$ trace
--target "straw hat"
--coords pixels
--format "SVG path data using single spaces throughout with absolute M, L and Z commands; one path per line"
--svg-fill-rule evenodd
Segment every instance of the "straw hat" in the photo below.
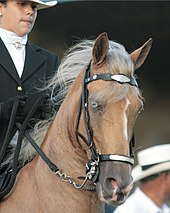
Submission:
M 154 175 L 164 171 L 170 171 L 170 144 L 166 144 L 162 145 L 157 145 L 146 149 L 139 152 L 137 156 L 138 160 L 138 164 L 132 171 L 132 175 L 134 182 L 136 182 L 152 175 Z
M 38 4 L 37 7 L 38 10 L 43 9 L 54 6 L 58 3 L 57 2 L 56 0 L 28 0 L 34 2 Z

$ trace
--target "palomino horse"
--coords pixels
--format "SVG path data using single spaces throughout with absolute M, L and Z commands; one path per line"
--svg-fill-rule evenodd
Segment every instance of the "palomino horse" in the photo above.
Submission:
M 152 39 L 150 39 L 142 46 L 130 54 L 127 53 L 123 46 L 113 41 L 109 41 L 106 33 L 103 33 L 94 41 L 85 40 L 74 46 L 65 56 L 59 68 L 58 73 L 52 80 L 50 86 L 53 85 L 54 91 L 56 84 L 55 80 L 59 78 L 61 73 L 64 77 L 60 87 L 65 89 L 68 81 L 73 82 L 57 114 L 50 124 L 42 144 L 40 148 L 52 162 L 56 165 L 54 172 L 50 171 L 48 166 L 40 156 L 36 155 L 33 160 L 21 169 L 17 176 L 16 182 L 12 190 L 0 203 L 0 212 L 3 213 L 55 213 L 76 213 L 92 213 L 103 212 L 102 203 L 107 203 L 111 205 L 119 205 L 125 202 L 126 198 L 132 187 L 131 168 L 133 164 L 132 140 L 135 120 L 143 105 L 142 99 L 134 75 L 134 70 L 140 67 L 146 59 L 151 47 Z

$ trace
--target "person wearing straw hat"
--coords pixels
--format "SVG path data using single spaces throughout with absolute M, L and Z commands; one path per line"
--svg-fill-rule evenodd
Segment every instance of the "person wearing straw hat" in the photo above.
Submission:
M 163 144 L 161 145 L 156 145 L 145 149 L 139 152 L 137 156 L 138 161 L 138 165 L 132 170 L 132 175 L 134 183 L 138 183 L 138 185 L 134 192 L 129 196 L 125 203 L 115 209 L 114 213 L 170 213 L 170 209 L 168 203 L 170 200 L 170 144 Z
M 44 87 L 46 81 L 56 72 L 58 65 L 58 57 L 54 54 L 45 49 L 33 44 L 28 41 L 28 36 L 34 26 L 37 16 L 37 10 L 48 8 L 56 5 L 58 1 L 54 0 L 0 0 L 0 150 L 1 152 L 6 135 L 14 101 L 17 97 L 19 100 L 18 109 L 16 115 L 16 121 L 22 123 L 25 118 L 38 98 L 47 91 L 42 91 L 39 89 Z M 41 119 L 46 119 L 51 109 L 48 101 L 44 98 L 41 105 L 36 110 L 32 118 L 35 122 Z M 17 135 L 18 135 L 16 126 L 13 127 L 9 145 L 15 146 L 17 139 Z M 0 167 L 0 175 L 2 175 L 1 166 Z

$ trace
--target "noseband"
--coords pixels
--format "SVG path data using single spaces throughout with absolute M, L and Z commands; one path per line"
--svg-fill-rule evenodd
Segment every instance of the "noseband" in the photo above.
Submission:
M 90 125 L 90 117 L 88 107 L 88 96 L 89 92 L 87 87 L 89 83 L 98 80 L 111 81 L 115 81 L 122 84 L 124 83 L 128 83 L 133 86 L 138 86 L 136 80 L 132 77 L 128 77 L 123 74 L 118 74 L 112 75 L 114 74 L 108 73 L 96 74 L 91 76 L 90 68 L 91 66 L 91 60 L 86 67 L 82 83 L 82 94 L 81 94 L 79 107 L 76 122 L 76 126 L 75 130 L 77 141 L 79 141 L 79 137 L 86 143 L 89 149 L 91 154 L 91 158 L 88 162 L 86 166 L 86 171 L 88 179 L 94 181 L 92 182 L 96 182 L 98 181 L 99 173 L 99 163 L 103 161 L 118 161 L 126 163 L 133 165 L 134 163 L 134 155 L 132 150 L 134 146 L 134 133 L 129 144 L 129 146 L 130 156 L 119 155 L 111 154 L 101 154 L 97 151 L 93 138 L 93 131 Z M 81 113 L 82 112 L 83 112 L 84 124 L 86 132 L 87 138 L 81 134 L 78 130 Z

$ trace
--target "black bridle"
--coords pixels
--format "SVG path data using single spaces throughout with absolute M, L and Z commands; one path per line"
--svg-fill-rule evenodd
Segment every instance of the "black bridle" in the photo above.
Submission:
M 133 165 L 134 163 L 134 156 L 133 152 L 134 142 L 134 133 L 133 135 L 129 145 L 129 148 L 130 156 L 119 155 L 111 154 L 101 154 L 97 151 L 93 138 L 93 131 L 90 125 L 90 117 L 88 107 L 88 94 L 89 92 L 87 87 L 89 83 L 90 83 L 97 80 L 112 81 L 116 81 L 122 84 L 124 83 L 128 83 L 133 86 L 138 86 L 136 80 L 132 77 L 128 77 L 122 74 L 116 74 L 114 75 L 110 73 L 106 73 L 91 75 L 90 69 L 91 65 L 91 60 L 86 67 L 82 83 L 82 92 L 81 94 L 79 107 L 76 122 L 76 128 L 75 130 L 77 141 L 79 141 L 79 137 L 86 143 L 91 154 L 91 158 L 88 162 L 86 166 L 86 170 L 88 178 L 88 179 L 94 181 L 92 182 L 96 182 L 98 181 L 99 173 L 99 163 L 103 161 L 119 161 Z M 81 134 L 78 130 L 81 113 L 83 113 L 84 124 L 86 132 L 87 138 Z

